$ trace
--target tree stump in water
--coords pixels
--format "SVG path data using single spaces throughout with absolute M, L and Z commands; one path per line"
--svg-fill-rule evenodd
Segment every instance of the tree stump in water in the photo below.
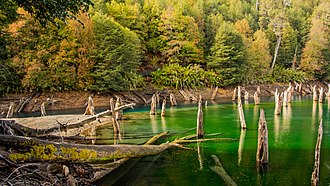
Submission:
M 163 101 L 162 105 L 161 116 L 165 116 L 166 108 L 166 98 L 164 98 Z
M 317 90 L 316 91 L 316 86 L 313 86 L 313 101 L 318 101 Z
M 151 104 L 150 115 L 156 115 L 156 105 L 157 99 L 156 94 L 153 94 L 152 98 L 151 99 Z
M 204 134 L 203 123 L 203 118 L 202 103 L 202 98 L 200 95 L 199 99 L 198 104 L 197 122 L 197 137 L 199 138 L 203 138 Z
M 288 105 L 288 91 L 285 90 L 283 93 L 283 107 L 287 107 Z
M 113 123 L 114 131 L 115 134 L 119 134 L 120 132 L 120 127 L 118 122 L 116 118 L 116 114 L 115 107 L 114 99 L 112 97 L 110 100 L 110 106 L 112 114 L 112 118 L 111 118 Z
M 323 96 L 324 90 L 323 92 L 323 88 L 322 86 L 319 90 L 319 100 L 318 98 L 319 103 L 322 103 L 323 101 Z
M 249 98 L 249 94 L 246 90 L 244 96 L 244 100 L 248 100 Z
M 241 127 L 241 129 L 246 129 L 246 125 L 244 113 L 242 106 L 242 105 L 241 101 L 238 101 L 238 109 L 240 121 Z
M 279 115 L 281 114 L 281 110 L 282 104 L 283 93 L 280 94 L 282 95 L 279 94 L 277 88 L 274 94 L 275 96 L 275 108 L 274 113 L 275 115 Z
M 89 96 L 88 100 L 88 104 L 85 111 L 84 115 L 93 115 L 91 116 L 95 115 L 95 112 L 93 100 L 91 96 Z
M 45 107 L 45 102 L 42 103 L 40 109 L 41 107 L 41 116 L 47 116 L 46 110 Z
M 120 111 L 116 111 L 115 118 L 116 120 L 121 119 L 122 119 L 123 114 L 122 110 Z M 121 99 L 118 97 L 115 104 L 115 109 L 119 108 L 121 105 Z
M 177 102 L 175 97 L 174 94 L 171 93 L 170 96 L 170 102 L 171 106 L 177 106 Z
M 211 97 L 211 100 L 215 100 L 216 95 L 218 91 L 218 86 L 217 86 L 214 91 Z
M 260 99 L 258 91 L 257 90 L 254 94 L 254 99 L 255 105 L 259 105 L 260 103 Z
M 241 102 L 241 88 L 242 87 L 238 86 L 237 97 L 237 101 L 240 102 Z
M 263 109 L 260 109 L 260 114 L 258 126 L 258 144 L 256 158 L 258 165 L 267 164 L 268 162 L 268 136 L 267 121 L 266 123 L 264 111 Z
M 13 102 L 11 102 L 7 113 L 6 118 L 10 118 L 13 117 L 15 103 Z
M 237 91 L 236 87 L 235 87 L 232 98 L 232 101 L 235 101 L 236 99 L 236 95 Z
M 328 97 L 330 97 L 330 84 L 328 84 L 328 91 L 326 95 Z
M 319 126 L 318 132 L 318 136 L 315 151 L 315 159 L 313 171 L 311 179 L 311 185 L 313 186 L 317 186 L 319 181 L 320 163 L 320 155 L 322 139 L 323 135 L 323 130 L 322 121 L 321 119 Z

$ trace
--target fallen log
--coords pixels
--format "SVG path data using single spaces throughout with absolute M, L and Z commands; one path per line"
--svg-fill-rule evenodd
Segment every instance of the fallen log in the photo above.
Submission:
M 147 100 L 141 95 L 138 93 L 134 91 L 132 91 L 132 93 L 141 99 L 144 103 L 145 104 L 147 104 Z
M 34 94 L 32 95 L 26 99 L 18 106 L 17 113 L 19 113 L 24 109 L 25 105 L 31 101 L 31 99 L 36 95 Z
M 318 132 L 318 136 L 315 151 L 315 159 L 314 166 L 311 179 L 311 185 L 313 186 L 317 186 L 319 182 L 320 166 L 320 155 L 322 139 L 323 135 L 323 130 L 322 121 L 321 119 L 319 126 Z
M 235 186 L 237 185 L 234 181 L 228 174 L 223 167 L 218 157 L 214 155 L 211 155 L 211 156 L 213 159 L 215 163 L 215 166 L 210 166 L 211 171 L 212 170 L 219 175 L 226 184 L 226 185 L 231 186 Z

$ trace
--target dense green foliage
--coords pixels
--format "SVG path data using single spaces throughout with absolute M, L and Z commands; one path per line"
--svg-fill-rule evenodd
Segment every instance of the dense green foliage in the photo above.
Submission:
M 58 1 L 0 0 L 0 93 L 20 90 L 24 91 L 65 90 L 93 90 L 102 92 L 134 89 L 144 87 L 146 82 L 161 86 L 180 88 L 235 85 L 241 83 L 250 84 L 315 80 L 330 80 L 330 43 L 329 13 L 330 3 L 326 0 L 296 0 L 286 1 L 260 0 L 256 1 L 236 0 L 144 0 L 137 1 L 129 0 L 84 0 Z M 79 21 L 69 20 L 73 16 Z M 82 12 L 88 10 L 88 14 Z M 45 24 L 51 22 L 56 24 Z M 20 7 L 26 10 L 17 9 Z

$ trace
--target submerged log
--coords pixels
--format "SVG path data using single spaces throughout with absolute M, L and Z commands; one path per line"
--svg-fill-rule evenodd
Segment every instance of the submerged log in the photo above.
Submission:
M 41 105 L 40 110 L 41 108 L 41 116 L 47 116 L 46 110 L 45 107 L 45 103 L 44 101 Z
M 13 117 L 15 103 L 13 102 L 11 102 L 7 113 L 6 118 L 10 118 Z
M 214 91 L 210 99 L 213 100 L 215 100 L 216 95 L 218 91 L 218 86 L 217 86 Z
M 88 104 L 85 111 L 84 115 L 93 115 L 91 116 L 95 115 L 94 103 L 92 98 L 90 95 L 88 99 Z
M 166 100 L 164 97 L 162 105 L 161 116 L 165 116 L 166 108 Z
M 200 95 L 198 103 L 197 123 L 197 137 L 199 138 L 203 138 L 204 134 L 203 122 L 203 118 L 202 103 L 202 98 Z
M 218 157 L 214 155 L 210 156 L 213 158 L 215 162 L 215 166 L 210 166 L 211 170 L 212 170 L 219 175 L 226 184 L 226 185 L 231 186 L 235 186 L 237 185 L 234 181 L 228 174 L 223 167 Z
M 175 97 L 173 93 L 170 93 L 170 102 L 171 106 L 177 106 L 177 102 Z
M 322 86 L 319 90 L 319 100 L 318 98 L 319 103 L 322 103 L 323 101 L 323 96 L 324 90 L 323 92 L 323 88 Z
M 316 86 L 313 86 L 313 101 L 318 101 L 317 90 L 316 91 Z
M 321 146 L 323 134 L 323 128 L 322 121 L 321 119 L 319 126 L 318 132 L 318 136 L 315 151 L 315 159 L 313 171 L 311 179 L 311 185 L 313 186 L 317 186 L 319 182 L 320 166 L 320 156 Z
M 233 92 L 232 99 L 232 101 L 235 101 L 236 99 L 237 94 L 236 96 L 237 92 L 237 91 L 236 86 Z
M 241 127 L 241 129 L 246 129 L 246 125 L 244 113 L 241 101 L 238 101 L 238 109 L 240 121 Z
M 156 94 L 153 94 L 152 98 L 151 99 L 151 104 L 150 115 L 156 115 L 156 105 L 157 99 Z
M 264 111 L 263 109 L 260 109 L 260 114 L 258 126 L 258 145 L 257 149 L 256 160 L 259 165 L 266 164 L 268 163 L 268 136 L 267 121 L 266 123 Z
M 260 103 L 260 99 L 258 91 L 257 90 L 254 94 L 254 99 L 255 105 L 259 105 Z

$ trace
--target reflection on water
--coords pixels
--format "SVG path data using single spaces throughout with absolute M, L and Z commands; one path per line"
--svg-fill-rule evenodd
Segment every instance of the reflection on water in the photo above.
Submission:
M 150 115 L 150 119 L 151 127 L 153 133 L 157 133 L 158 132 L 157 121 L 157 115 Z
M 164 132 L 167 131 L 166 122 L 166 120 L 164 116 L 162 117 L 161 118 L 162 129 Z
M 311 127 L 312 125 L 312 130 L 315 130 L 316 122 L 316 116 L 317 106 L 317 102 L 315 101 L 313 101 L 312 112 L 312 123 Z
M 280 136 L 280 117 L 282 116 L 278 115 L 274 115 L 274 129 L 275 143 L 276 145 L 280 144 L 280 138 L 279 140 Z
M 197 142 L 197 150 L 199 165 L 199 170 L 202 170 L 203 168 L 203 157 L 201 145 L 202 142 Z
M 245 129 L 241 129 L 240 137 L 239 141 L 238 154 L 238 165 L 240 165 L 242 157 L 243 150 L 244 144 L 245 139 L 246 131 Z

